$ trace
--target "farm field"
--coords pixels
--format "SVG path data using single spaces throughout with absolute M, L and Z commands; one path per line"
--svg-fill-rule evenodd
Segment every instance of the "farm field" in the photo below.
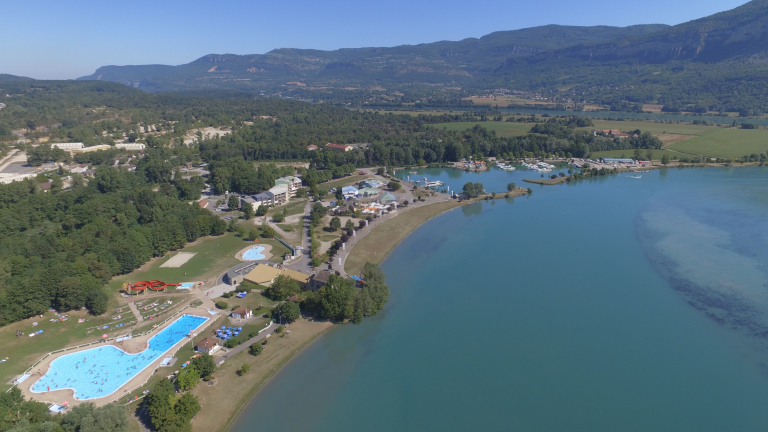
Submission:
M 709 157 L 732 158 L 742 157 L 746 155 L 757 154 L 768 152 L 768 130 L 762 129 L 740 129 L 726 128 L 717 130 L 690 140 L 668 146 L 668 149 L 693 154 L 699 154 Z

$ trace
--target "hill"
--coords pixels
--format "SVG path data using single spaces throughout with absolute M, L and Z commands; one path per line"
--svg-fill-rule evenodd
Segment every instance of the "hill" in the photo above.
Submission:
M 620 28 L 607 26 L 581 27 L 550 25 L 519 30 L 495 32 L 479 38 L 386 48 L 361 48 L 327 51 L 283 48 L 261 55 L 210 54 L 185 65 L 106 66 L 99 68 L 94 74 L 79 79 L 115 81 L 151 92 L 223 88 L 243 90 L 270 90 L 281 86 L 334 88 L 394 86 L 421 84 L 470 85 L 474 79 L 492 72 L 507 58 L 527 56 L 578 44 L 596 44 L 619 38 L 649 34 L 665 29 L 665 25 L 643 25 Z

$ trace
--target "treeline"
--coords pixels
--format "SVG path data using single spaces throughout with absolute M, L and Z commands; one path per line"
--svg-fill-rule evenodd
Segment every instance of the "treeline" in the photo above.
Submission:
M 157 191 L 153 191 L 153 182 L 140 172 L 128 173 L 105 166 L 99 166 L 93 179 L 85 186 L 77 181 L 70 191 L 57 193 L 40 191 L 34 179 L 0 185 L 0 324 L 6 324 L 42 313 L 52 307 L 60 312 L 88 306 L 94 314 L 105 313 L 108 296 L 101 287 L 115 275 L 128 273 L 152 258 L 180 248 L 202 236 L 223 234 L 226 230 L 225 222 L 196 205 L 190 205 L 181 198 L 189 198 L 189 189 L 198 196 L 203 183 L 198 179 L 187 180 L 191 185 L 181 186 L 166 182 L 160 184 Z M 144 163 L 148 166 L 155 163 L 150 160 Z
M 12 387 L 9 392 L 0 394 L 0 432 L 127 432 L 130 427 L 127 409 L 123 405 L 115 404 L 109 404 L 97 408 L 93 403 L 85 403 L 67 409 L 65 415 L 52 415 L 48 410 L 48 404 L 25 399 L 17 387 Z

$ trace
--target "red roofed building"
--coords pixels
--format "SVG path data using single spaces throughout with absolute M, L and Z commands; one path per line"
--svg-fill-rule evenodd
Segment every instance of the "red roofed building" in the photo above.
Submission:
M 312 151 L 316 150 L 319 148 L 315 145 L 311 144 L 312 145 L 307 146 L 307 150 Z

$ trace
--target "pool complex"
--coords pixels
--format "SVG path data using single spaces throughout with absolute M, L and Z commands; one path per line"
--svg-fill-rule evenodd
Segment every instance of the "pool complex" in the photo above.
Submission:
M 188 334 L 206 322 L 209 318 L 190 315 L 183 315 L 156 335 L 149 339 L 148 348 L 138 354 L 129 354 L 112 345 L 103 346 L 61 356 L 52 361 L 48 370 L 40 379 L 31 386 L 30 390 L 37 393 L 65 389 L 73 389 L 76 399 L 85 400 L 105 397 L 116 391 L 178 343 L 186 338 Z
M 249 261 L 265 259 L 267 257 L 261 253 L 265 248 L 262 246 L 256 246 L 246 251 L 243 255 L 243 259 Z

